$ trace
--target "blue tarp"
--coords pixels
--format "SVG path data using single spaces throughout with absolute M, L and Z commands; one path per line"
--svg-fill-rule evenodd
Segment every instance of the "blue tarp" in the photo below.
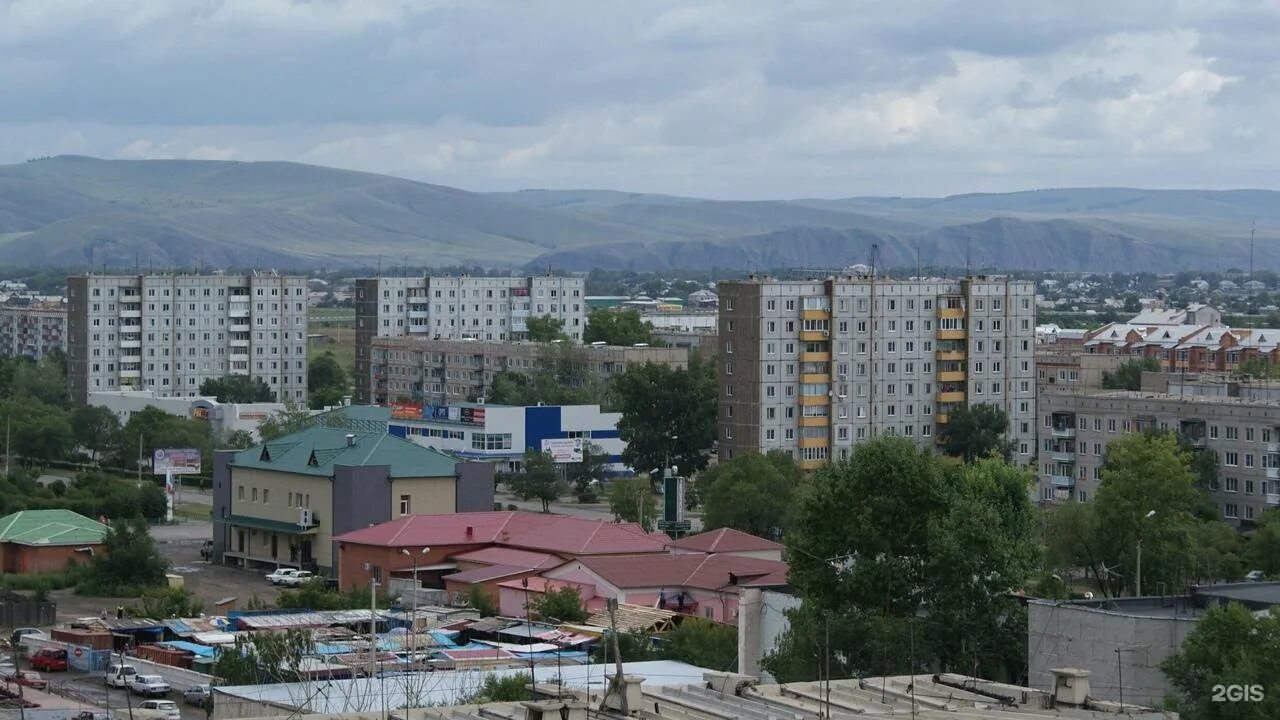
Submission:
M 429 633 L 437 646 L 444 647 L 455 647 L 457 644 L 457 638 L 461 633 L 458 631 L 434 630 Z
M 317 643 L 315 646 L 315 653 L 319 655 L 334 655 L 345 654 L 353 652 L 354 646 L 347 644 Z
M 211 647 L 194 643 L 183 641 L 170 641 L 159 644 L 190 652 L 197 656 L 204 657 L 212 657 L 215 653 L 215 649 Z

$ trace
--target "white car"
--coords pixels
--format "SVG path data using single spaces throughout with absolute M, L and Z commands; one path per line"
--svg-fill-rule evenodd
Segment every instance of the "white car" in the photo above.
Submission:
M 283 579 L 279 584 L 288 587 L 298 587 L 310 581 L 315 575 L 309 571 L 298 570 L 293 574 Z
M 112 663 L 104 674 L 104 680 L 108 687 L 127 688 L 130 684 L 137 672 L 134 666 L 128 664 Z
M 170 685 L 159 675 L 148 675 L 138 674 L 133 677 L 129 684 L 130 689 L 134 694 L 147 697 L 164 696 L 168 694 L 170 690 Z
M 284 584 L 285 580 L 292 577 L 301 571 L 294 568 L 278 568 L 271 573 L 265 576 L 267 581 L 275 585 Z
M 168 700 L 146 700 L 140 704 L 139 709 L 155 711 L 162 713 L 170 720 L 181 720 L 181 711 L 176 702 Z

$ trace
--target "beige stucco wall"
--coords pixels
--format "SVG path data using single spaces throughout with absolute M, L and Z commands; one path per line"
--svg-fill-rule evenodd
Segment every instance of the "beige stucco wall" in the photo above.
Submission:
M 283 563 L 289 560 L 289 545 L 303 539 L 311 539 L 313 557 L 319 566 L 332 567 L 332 505 L 331 482 L 329 478 L 256 469 L 232 467 L 231 476 L 231 514 L 291 523 L 296 523 L 299 518 L 299 507 L 310 506 L 319 524 L 315 531 L 304 536 L 278 533 L 277 556 Z M 245 529 L 246 542 L 245 551 L 256 559 L 270 559 L 272 531 Z M 229 550 L 239 552 L 237 533 L 241 528 L 233 526 Z M 258 502 L 253 502 L 253 487 L 258 489 Z M 263 490 L 268 490 L 267 502 L 263 502 Z M 289 505 L 290 493 L 294 494 L 294 505 Z M 243 501 L 240 494 L 240 487 L 244 488 Z
M 453 513 L 456 508 L 456 484 L 454 478 L 418 477 L 420 478 L 399 478 L 392 481 L 389 515 L 393 519 L 400 517 L 400 500 L 402 495 L 410 495 L 410 515 Z

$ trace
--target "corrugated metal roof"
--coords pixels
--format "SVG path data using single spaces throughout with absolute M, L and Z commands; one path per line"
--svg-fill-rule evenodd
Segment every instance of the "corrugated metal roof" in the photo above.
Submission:
M 447 454 L 380 432 L 362 432 L 330 427 L 312 427 L 236 453 L 232 466 L 299 474 L 332 477 L 336 466 L 389 466 L 389 477 L 451 477 L 456 475 L 456 460 Z M 349 433 L 354 435 L 353 443 L 349 445 L 346 437 Z
M 109 529 L 106 525 L 64 508 L 43 510 L 27 510 L 15 512 L 0 519 L 0 541 L 26 545 L 89 545 L 101 543 Z

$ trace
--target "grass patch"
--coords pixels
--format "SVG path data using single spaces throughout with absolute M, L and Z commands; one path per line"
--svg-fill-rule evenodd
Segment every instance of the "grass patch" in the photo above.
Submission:
M 346 327 L 335 327 L 323 324 L 316 324 L 313 319 L 308 331 L 311 334 L 318 334 L 327 336 L 331 341 L 308 342 L 308 361 L 327 352 L 332 352 L 350 380 L 355 377 L 356 340 L 354 328 Z
M 174 505 L 173 514 L 175 518 L 183 518 L 197 520 L 207 520 L 211 519 L 212 507 L 209 505 L 198 503 L 178 503 Z

